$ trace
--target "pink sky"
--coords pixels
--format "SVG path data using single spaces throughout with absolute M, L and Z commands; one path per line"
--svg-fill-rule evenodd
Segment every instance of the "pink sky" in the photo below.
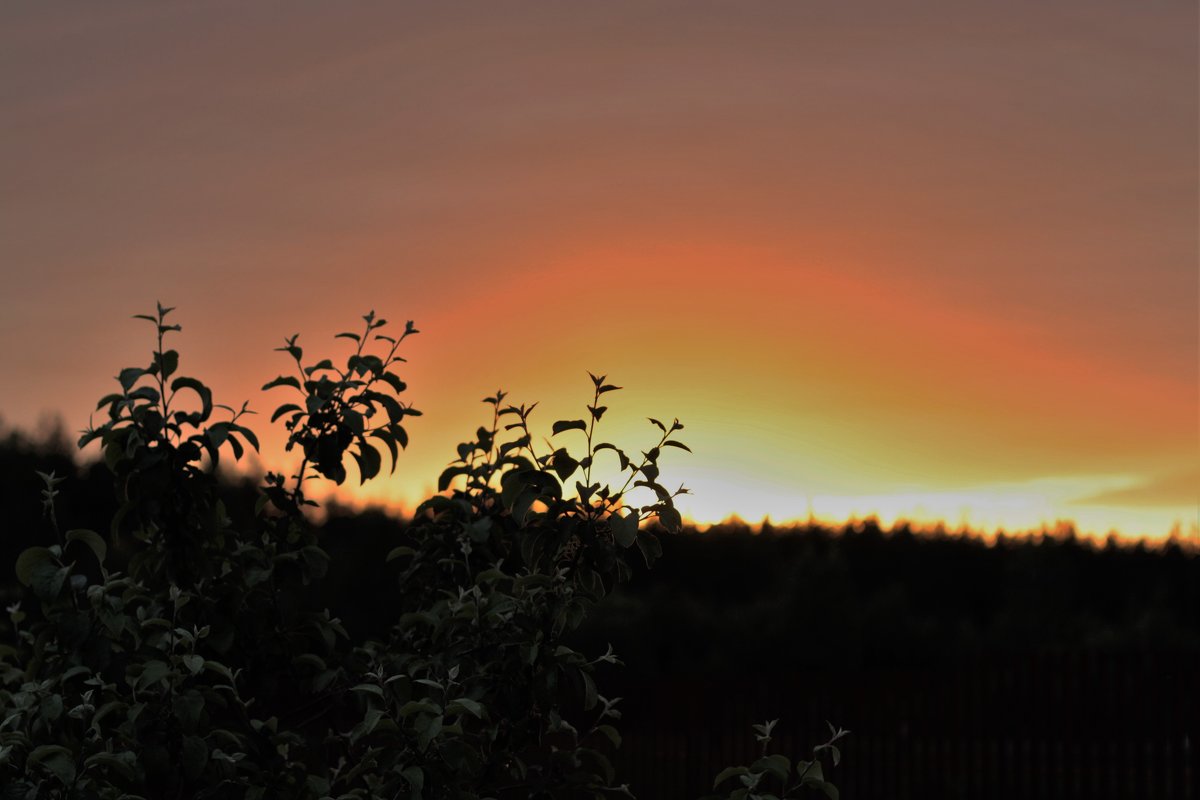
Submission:
M 613 436 L 637 443 L 645 416 L 681 417 L 695 452 L 663 467 L 696 491 L 684 508 L 697 519 L 869 515 L 1022 527 L 1073 517 L 1087 530 L 1155 536 L 1200 525 L 1200 288 L 1197 223 L 1197 6 L 1190 2 L 952 3 L 381 4 L 20 6 L 0 25 L 0 265 L 0 370 L 6 377 L 0 415 L 23 427 L 52 412 L 78 428 L 119 367 L 145 361 L 150 343 L 130 316 L 162 302 L 179 307 L 183 364 L 231 404 L 274 407 L 257 389 L 285 366 L 271 349 L 292 332 L 317 351 L 369 309 L 422 328 L 410 351 L 412 400 L 424 410 L 397 475 L 358 496 L 403 507 L 420 498 L 484 414 L 479 399 L 503 385 L 518 400 L 545 402 L 544 424 L 583 408 L 591 368 L 628 388 L 613 406 Z M 279 436 L 268 436 L 264 460 L 280 466 Z

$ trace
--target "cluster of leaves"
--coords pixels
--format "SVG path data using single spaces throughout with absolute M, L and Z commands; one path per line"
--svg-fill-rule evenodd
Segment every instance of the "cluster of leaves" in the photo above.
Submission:
M 220 500 L 214 470 L 225 447 L 237 458 L 259 441 L 240 420 L 249 412 L 216 405 L 204 383 L 177 375 L 179 354 L 163 347 L 171 308 L 144 317 L 157 327 L 157 344 L 150 366 L 120 371 L 120 391 L 100 401 L 109 419 L 84 433 L 80 443 L 100 442 L 121 506 L 108 531 L 60 530 L 53 510 L 59 478 L 47 474 L 44 499 L 57 542 L 22 552 L 15 571 L 32 596 L 30 610 L 8 609 L 14 641 L 0 650 L 0 798 L 338 798 L 596 798 L 629 792 L 614 776 L 610 754 L 620 743 L 617 703 L 597 691 L 597 667 L 620 662 L 611 651 L 590 657 L 563 644 L 591 607 L 631 574 L 631 554 L 652 563 L 662 552 L 655 530 L 678 530 L 677 496 L 659 482 L 659 459 L 668 448 L 688 449 L 674 437 L 684 426 L 655 420 L 655 444 L 633 457 L 597 436 L 605 396 L 619 388 L 596 375 L 587 419 L 555 421 L 550 440 L 535 444 L 528 406 L 507 404 L 503 392 L 486 399 L 493 420 L 467 442 L 386 559 L 397 569 L 395 591 L 379 600 L 392 614 L 391 632 L 380 640 L 352 641 L 340 621 L 314 603 L 314 586 L 328 571 L 328 559 L 304 513 L 309 472 L 342 483 L 348 453 L 365 481 L 381 472 L 380 442 L 395 459 L 407 440 L 403 419 L 418 413 L 397 398 L 407 388 L 395 372 L 399 343 L 416 332 L 410 321 L 399 338 L 379 332 L 387 323 L 368 313 L 363 332 L 342 334 L 357 346 L 341 370 L 326 359 L 307 366 L 295 335 L 281 349 L 295 359 L 297 375 L 273 379 L 264 388 L 291 387 L 301 398 L 274 411 L 303 460 L 292 475 L 267 474 L 252 523 L 235 527 Z M 125 571 L 110 571 L 111 543 L 133 550 Z M 581 442 L 575 449 L 558 445 L 560 437 Z
M 749 766 L 735 766 L 724 769 L 717 776 L 713 785 L 714 793 L 704 800 L 794 800 L 803 796 L 809 789 L 821 792 L 831 800 L 838 800 L 839 793 L 835 785 L 826 780 L 821 758 L 827 754 L 835 767 L 840 763 L 841 755 L 837 742 L 850 733 L 829 723 L 830 739 L 812 748 L 812 758 L 799 760 L 794 764 L 784 755 L 768 752 L 777 719 L 753 726 L 756 740 L 762 747 L 762 756 Z
M 336 695 L 338 688 L 314 683 L 301 666 L 317 658 L 339 663 L 346 635 L 339 621 L 309 602 L 312 585 L 327 573 L 328 559 L 302 513 L 308 456 L 289 482 L 268 474 L 254 525 L 236 530 L 222 503 L 214 470 L 226 448 L 236 459 L 259 441 L 240 421 L 248 412 L 214 404 L 209 388 L 194 378 L 177 376 L 179 353 L 164 346 L 164 337 L 180 329 L 167 321 L 172 309 L 159 306 L 155 315 L 139 315 L 155 325 L 158 341 L 149 367 L 122 369 L 117 378 L 121 390 L 100 400 L 108 420 L 84 432 L 79 446 L 98 441 L 114 480 L 120 506 L 106 537 L 92 530 L 61 531 L 52 515 L 57 543 L 25 550 L 16 563 L 17 578 L 30 589 L 35 610 L 9 609 L 16 642 L 0 651 L 0 782 L 8 797 L 247 797 L 304 796 L 310 758 L 324 747 L 326 734 L 300 724 L 316 690 Z M 382 403 L 369 387 L 395 358 L 394 341 L 386 358 L 368 361 L 366 373 L 342 374 L 331 392 L 320 378 L 306 388 L 326 401 L 290 428 L 294 441 L 358 432 L 356 417 L 386 416 L 394 438 L 399 417 L 414 412 L 391 396 Z M 123 573 L 107 569 L 110 543 L 132 551 Z M 47 507 L 52 513 L 57 479 L 47 475 Z M 363 339 L 383 324 L 368 314 Z M 223 409 L 229 419 L 213 419 Z
M 685 447 L 669 437 L 684 426 L 654 422 L 660 429 L 656 444 L 633 460 L 611 443 L 597 442 L 596 427 L 604 413 L 600 397 L 618 388 L 593 375 L 594 393 L 588 420 L 555 421 L 552 438 L 573 435 L 585 441 L 576 455 L 556 444 L 536 445 L 530 429 L 531 406 L 506 404 L 503 391 L 484 400 L 492 409 L 492 424 L 478 429 L 475 439 L 458 446 L 458 458 L 440 477 L 440 493 L 420 506 L 407 542 L 393 549 L 387 558 L 402 565 L 398 597 L 404 609 L 386 647 L 368 653 L 379 687 L 397 682 L 395 691 L 375 693 L 373 701 L 384 718 L 411 727 L 408 739 L 388 730 L 374 756 L 385 761 L 405 760 L 404 744 L 414 734 L 423 769 L 442 787 L 461 780 L 464 790 L 494 797 L 598 797 L 617 787 L 609 753 L 619 742 L 616 703 L 597 692 L 596 666 L 618 661 L 611 651 L 591 658 L 563 644 L 564 637 L 580 625 L 589 607 L 632 573 L 627 558 L 636 551 L 649 565 L 662 552 L 655 533 L 639 526 L 652 519 L 671 532 L 679 527 L 674 497 L 657 483 L 659 457 L 665 446 Z M 592 475 L 597 456 L 607 450 L 620 468 L 621 486 L 602 483 Z M 654 501 L 640 506 L 627 503 L 628 489 L 641 485 L 654 492 Z M 454 741 L 431 760 L 428 746 L 453 724 Z
M 298 335 L 290 336 L 278 351 L 285 352 L 295 361 L 296 375 L 280 376 L 262 388 L 290 387 L 300 395 L 300 403 L 286 403 L 278 407 L 271 418 L 272 422 L 286 416 L 285 427 L 289 433 L 287 451 L 299 446 L 303 452 L 305 465 L 311 464 L 319 474 L 340 484 L 346 479 L 344 456 L 348 451 L 357 464 L 362 483 L 374 478 L 381 471 L 382 457 L 367 437 L 378 439 L 390 451 L 393 472 L 400 448 L 407 447 L 408 437 L 402 423 L 406 416 L 417 416 L 421 413 L 399 402 L 395 397 L 407 388 L 394 369 L 406 360 L 395 353 L 405 338 L 418 332 L 410 320 L 399 338 L 376 332 L 387 323 L 372 312 L 365 316 L 366 329 L 363 333 L 343 332 L 334 337 L 354 340 L 356 348 L 343 369 L 336 368 L 331 360 L 325 359 L 309 366 L 303 364 L 303 349 L 297 344 Z M 385 343 L 390 347 L 382 357 L 365 350 L 370 341 Z M 376 420 L 376 415 L 381 409 L 384 413 Z M 285 501 L 277 492 L 275 498 Z

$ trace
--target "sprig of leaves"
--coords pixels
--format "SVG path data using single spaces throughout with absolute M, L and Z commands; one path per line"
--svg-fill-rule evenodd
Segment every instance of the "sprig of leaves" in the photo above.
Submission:
M 836 743 L 851 733 L 828 722 L 830 738 L 813 748 L 811 759 L 799 760 L 793 765 L 790 759 L 782 755 L 769 753 L 769 746 L 778 719 L 753 725 L 756 740 L 762 747 L 762 756 L 749 766 L 734 766 L 725 768 L 715 778 L 712 788 L 721 792 L 707 796 L 704 800 L 795 800 L 815 792 L 823 794 L 830 800 L 838 800 L 839 792 L 836 786 L 826 779 L 825 769 L 820 759 L 827 754 L 835 768 L 841 761 L 841 752 Z
M 396 399 L 408 387 L 396 372 L 396 366 L 406 360 L 396 353 L 404 339 L 419 332 L 409 320 L 399 338 L 378 332 L 388 324 L 372 311 L 363 317 L 365 324 L 363 333 L 343 332 L 334 337 L 353 340 L 355 349 L 342 368 L 336 368 L 331 360 L 323 359 L 305 366 L 303 349 L 297 344 L 298 334 L 286 338 L 284 346 L 276 349 L 287 354 L 295 361 L 296 375 L 282 375 L 264 385 L 264 390 L 280 387 L 292 388 L 299 396 L 299 401 L 281 404 L 271 416 L 272 422 L 285 417 L 285 427 L 289 434 L 286 449 L 300 448 L 305 459 L 296 476 L 298 494 L 301 488 L 305 465 L 311 464 L 319 474 L 341 485 L 347 477 L 343 456 L 348 452 L 357 464 L 361 483 L 379 475 L 383 457 L 370 440 L 374 439 L 384 446 L 391 456 L 391 471 L 395 471 L 399 450 L 407 447 L 409 439 L 403 423 L 406 416 L 419 416 L 420 412 Z M 376 353 L 370 352 L 369 347 L 381 343 L 385 348 Z

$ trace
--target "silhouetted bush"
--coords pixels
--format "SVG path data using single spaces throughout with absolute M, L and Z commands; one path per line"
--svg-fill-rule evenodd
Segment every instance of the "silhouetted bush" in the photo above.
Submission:
M 158 341 L 150 365 L 120 370 L 120 390 L 99 401 L 108 419 L 79 440 L 98 443 L 116 488 L 116 508 L 101 529 L 68 527 L 61 509 L 66 477 L 43 471 L 43 504 L 51 534 L 15 558 L 15 574 L 28 593 L 8 610 L 13 644 L 0 646 L 0 779 L 7 798 L 497 798 L 596 798 L 629 792 L 617 782 L 609 755 L 620 743 L 616 702 L 598 693 L 596 667 L 618 662 L 611 649 L 591 657 L 566 643 L 595 603 L 632 575 L 632 551 L 649 567 L 661 555 L 661 540 L 646 522 L 675 533 L 681 524 L 672 493 L 659 482 L 659 457 L 670 448 L 688 449 L 674 437 L 683 425 L 653 420 L 655 444 L 632 456 L 596 434 L 613 386 L 597 375 L 585 418 L 553 422 L 552 436 L 574 436 L 583 449 L 538 445 L 529 426 L 532 406 L 506 404 L 502 391 L 486 400 L 492 416 L 439 478 L 439 493 L 422 504 L 409 525 L 372 536 L 373 553 L 331 566 L 337 546 L 324 547 L 304 511 L 315 505 L 305 486 L 316 475 L 342 484 L 350 457 L 362 482 L 372 479 L 409 441 L 405 422 L 420 413 L 397 399 L 407 388 L 397 373 L 399 344 L 416 331 L 410 321 L 398 338 L 381 332 L 385 322 L 368 313 L 362 333 L 342 333 L 355 347 L 343 368 L 326 359 L 308 363 L 294 335 L 283 346 L 295 369 L 263 387 L 291 389 L 293 399 L 275 410 L 301 460 L 294 474 L 266 473 L 252 512 L 215 478 L 221 457 L 259 446 L 245 419 L 248 409 L 219 406 L 204 383 L 178 374 L 179 354 L 163 343 L 178 328 L 161 305 L 152 316 Z M 759 727 L 763 758 L 717 776 L 724 798 L 793 796 L 802 789 L 837 793 L 824 779 L 819 757 L 838 759 L 839 730 L 797 765 L 767 751 L 773 722 Z M 343 597 L 386 583 L 348 624 L 330 610 L 319 587 L 332 574 Z M 610 485 L 592 475 L 599 458 L 613 459 L 619 477 Z M 648 500 L 636 505 L 631 492 L 640 487 Z

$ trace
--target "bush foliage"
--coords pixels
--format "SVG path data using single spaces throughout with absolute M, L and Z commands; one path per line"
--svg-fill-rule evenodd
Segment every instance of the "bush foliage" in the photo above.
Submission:
M 630 794 L 613 773 L 610 755 L 620 745 L 618 700 L 599 693 L 597 666 L 619 663 L 615 653 L 584 655 L 563 642 L 595 604 L 631 574 L 630 557 L 652 564 L 662 552 L 658 536 L 681 526 L 673 492 L 660 483 L 659 459 L 671 449 L 688 450 L 676 437 L 683 424 L 654 420 L 650 448 L 630 455 L 597 433 L 614 385 L 593 374 L 592 398 L 582 419 L 554 421 L 549 439 L 537 441 L 530 423 L 533 406 L 512 405 L 502 391 L 485 400 L 492 419 L 465 443 L 391 551 L 362 557 L 385 559 L 395 570 L 394 592 L 377 600 L 392 621 L 386 638 L 359 639 L 313 598 L 330 564 L 305 510 L 316 505 L 305 489 L 317 477 L 343 483 L 351 460 L 363 482 L 396 465 L 414 409 L 403 401 L 401 344 L 417 332 L 410 321 L 397 337 L 371 312 L 360 331 L 340 334 L 354 349 L 343 365 L 307 358 L 294 335 L 281 348 L 294 368 L 263 387 L 290 393 L 270 419 L 282 422 L 300 462 L 293 474 L 267 473 L 252 521 L 234 524 L 218 490 L 216 469 L 222 457 L 259 448 L 247 410 L 217 405 L 205 383 L 179 374 L 179 354 L 164 343 L 178 329 L 161 304 L 154 315 L 138 315 L 156 328 L 151 364 L 119 371 L 119 390 L 99 401 L 107 419 L 81 436 L 80 446 L 97 441 L 114 482 L 118 509 L 107 532 L 60 528 L 55 510 L 60 477 L 43 474 L 49 542 L 22 551 L 14 567 L 27 596 L 8 610 L 13 642 L 0 646 L 0 782 L 3 798 L 595 798 Z M 790 797 L 802 788 L 837 793 L 823 778 L 819 755 L 837 760 L 839 732 L 798 765 L 766 751 L 774 722 L 760 727 L 763 759 L 718 775 L 714 790 L 729 798 Z M 131 554 L 121 570 L 110 570 L 113 544 Z

